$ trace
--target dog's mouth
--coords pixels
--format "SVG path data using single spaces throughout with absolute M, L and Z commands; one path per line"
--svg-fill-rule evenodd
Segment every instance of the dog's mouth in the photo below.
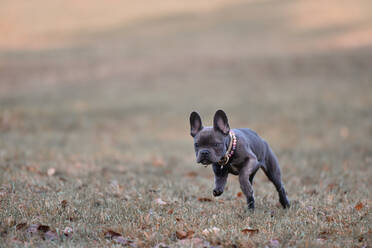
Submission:
M 210 164 L 210 161 L 205 159 L 200 162 L 204 165 L 206 165 Z
M 206 166 L 212 163 L 210 160 L 205 158 L 206 159 L 202 159 L 198 162 Z

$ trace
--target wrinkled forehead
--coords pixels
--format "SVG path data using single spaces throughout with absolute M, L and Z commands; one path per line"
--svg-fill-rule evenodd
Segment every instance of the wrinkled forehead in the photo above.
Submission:
M 198 134 L 197 138 L 198 142 L 202 144 L 206 144 L 214 142 L 222 142 L 223 140 L 223 135 L 220 134 L 214 131 L 215 130 L 211 127 L 204 127 Z

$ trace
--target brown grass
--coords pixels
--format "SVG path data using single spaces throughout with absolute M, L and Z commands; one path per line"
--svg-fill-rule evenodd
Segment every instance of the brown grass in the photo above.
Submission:
M 71 46 L 37 51 L 2 51 L 0 58 L 0 246 L 63 247 L 93 247 L 130 245 L 149 248 L 161 243 L 173 247 L 207 246 L 238 247 L 366 247 L 371 244 L 372 132 L 372 92 L 371 49 L 368 45 L 346 49 L 335 48 L 328 51 L 316 45 L 319 40 L 326 39 L 348 28 L 292 32 L 286 16 L 292 1 L 286 1 L 280 4 L 268 1 L 234 5 L 217 11 L 163 17 L 83 36 L 80 43 Z M 210 124 L 214 110 L 222 108 L 229 114 L 231 127 L 249 127 L 255 130 L 271 144 L 280 161 L 284 182 L 293 206 L 288 210 L 281 210 L 274 188 L 260 171 L 255 179 L 256 211 L 248 213 L 236 177 L 230 176 L 225 194 L 218 198 L 212 198 L 213 180 L 212 170 L 196 166 L 188 122 L 189 113 L 194 109 L 200 112 L 206 125 Z

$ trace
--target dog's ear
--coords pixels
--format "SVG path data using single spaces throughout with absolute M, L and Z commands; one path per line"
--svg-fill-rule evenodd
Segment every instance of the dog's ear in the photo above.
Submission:
M 228 135 L 230 131 L 230 127 L 229 126 L 227 117 L 224 111 L 222 110 L 217 110 L 214 116 L 213 127 L 215 131 L 218 131 L 225 135 Z
M 190 133 L 192 137 L 195 137 L 197 133 L 203 129 L 201 118 L 197 112 L 192 112 L 190 115 L 190 121 L 191 133 Z

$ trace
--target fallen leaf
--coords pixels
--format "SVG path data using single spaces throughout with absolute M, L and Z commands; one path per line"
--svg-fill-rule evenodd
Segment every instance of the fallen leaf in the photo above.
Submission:
M 144 217 L 144 220 L 147 225 L 150 221 L 150 218 L 152 214 L 150 213 L 148 214 Z
M 192 236 L 193 236 L 195 232 L 191 230 L 187 231 L 187 238 L 192 238 Z
M 65 218 L 71 222 L 74 222 L 78 219 L 75 217 L 72 216 Z
M 315 240 L 318 240 L 316 241 L 322 244 L 327 240 L 322 238 L 321 238 L 319 238 Z
M 127 238 L 125 238 L 119 233 L 109 229 L 110 230 L 105 231 L 104 234 L 105 238 L 110 239 L 117 243 L 124 245 L 127 245 L 134 246 L 133 243 L 133 241 Z
M 311 206 L 307 206 L 306 209 L 307 211 L 311 212 L 313 209 L 313 207 Z
M 112 193 L 114 197 L 119 197 L 121 196 L 124 189 L 124 187 L 123 186 L 119 184 L 117 180 L 112 180 L 110 183 L 110 193 Z
M 31 166 L 27 166 L 25 167 L 27 171 L 41 175 L 45 175 L 45 173 L 42 173 L 38 168 Z
M 203 230 L 202 233 L 207 236 L 207 235 L 212 234 L 218 234 L 220 231 L 220 229 L 216 227 L 211 227 L 213 228 L 208 228 Z
M 278 240 L 274 239 L 270 240 L 270 247 L 276 248 L 280 246 L 280 244 Z
M 27 223 L 20 223 L 16 225 L 16 230 L 20 230 L 25 228 L 27 225 Z
M 173 209 L 169 209 L 167 213 L 169 214 L 173 214 L 174 210 Z
M 318 236 L 320 239 L 327 240 L 328 238 L 332 233 L 332 231 L 330 230 L 323 230 L 325 231 L 321 231 Z
M 186 232 L 182 230 L 178 230 L 177 232 L 176 230 L 176 237 L 179 239 L 185 239 L 187 237 L 187 233 Z
M 152 236 L 148 233 L 144 231 L 143 234 L 146 238 L 146 239 L 150 239 L 151 237 Z
M 68 205 L 68 204 L 67 200 L 62 200 L 61 203 L 62 208 L 65 209 Z
M 159 204 L 160 205 L 165 205 L 168 203 L 164 201 L 160 198 L 156 198 L 158 199 L 155 199 L 155 203 Z
M 29 233 L 33 234 L 38 233 L 43 239 L 48 240 L 54 240 L 58 239 L 58 236 L 56 232 L 55 231 L 51 231 L 49 226 L 48 225 L 32 224 L 25 230 Z M 21 226 L 20 228 L 22 228 Z
M 58 239 L 58 236 L 56 232 L 52 231 L 47 231 L 44 235 L 44 239 L 49 240 L 54 240 Z
M 364 203 L 360 202 L 356 204 L 354 208 L 358 211 L 359 211 L 363 208 L 363 204 Z
M 39 225 L 37 229 L 39 231 L 45 233 L 49 231 L 50 229 L 50 227 L 46 225 Z
M 110 230 L 105 231 L 104 234 L 105 238 L 111 238 L 111 239 L 116 236 L 121 236 L 121 234 L 119 233 L 109 229 Z
M 6 196 L 7 194 L 7 192 L 1 191 L 0 192 L 0 199 Z
M 54 168 L 49 168 L 47 171 L 47 175 L 49 176 L 53 176 L 56 172 L 56 169 Z
M 210 243 L 207 241 L 200 238 L 190 238 L 192 239 L 187 239 L 179 240 L 176 244 L 182 247 L 210 247 Z
M 328 191 L 332 191 L 337 185 L 335 183 L 330 183 L 330 185 L 329 183 L 327 187 Z
M 183 221 L 183 219 L 178 217 L 174 218 L 177 219 L 175 220 L 179 222 Z
M 312 190 L 308 190 L 307 189 L 306 194 L 313 195 L 317 195 L 318 193 L 316 189 L 310 189 Z
M 120 244 L 125 245 L 129 245 L 133 243 L 133 241 L 123 237 L 124 236 L 116 236 L 112 238 L 113 241 Z
M 195 173 L 197 172 L 191 171 L 187 173 L 186 176 L 191 177 L 195 177 L 199 174 Z
M 243 193 L 242 192 L 238 192 L 237 195 L 237 197 L 242 197 L 243 195 Z
M 331 216 L 326 216 L 326 221 L 329 222 L 334 222 L 334 218 Z
M 38 229 L 39 225 L 37 224 L 31 224 L 27 229 L 26 231 L 29 233 L 37 233 L 38 231 Z
M 3 228 L 1 228 L 0 233 L 0 238 L 3 238 L 7 236 L 8 232 L 8 231 Z
M 199 196 L 198 201 L 203 202 L 212 202 L 212 199 L 210 198 L 204 197 L 200 197 Z
M 60 176 L 59 179 L 60 180 L 63 182 L 66 182 L 68 180 L 65 178 Z
M 248 228 L 243 229 L 240 231 L 244 234 L 255 234 L 259 232 L 259 230 L 257 229 L 252 228 L 248 227 Z
M 13 217 L 11 215 L 10 217 L 6 218 L 6 224 L 9 226 L 14 226 L 16 223 Z
M 161 167 L 165 165 L 165 163 L 163 159 L 158 157 L 153 157 L 152 160 L 152 165 L 156 167 Z
M 195 232 L 191 230 L 190 230 L 186 232 L 182 230 L 178 230 L 180 231 L 176 231 L 176 237 L 179 239 L 192 238 L 192 236 L 193 236 Z
M 73 229 L 70 227 L 66 227 L 63 232 L 64 235 L 68 237 L 72 235 L 73 233 Z

